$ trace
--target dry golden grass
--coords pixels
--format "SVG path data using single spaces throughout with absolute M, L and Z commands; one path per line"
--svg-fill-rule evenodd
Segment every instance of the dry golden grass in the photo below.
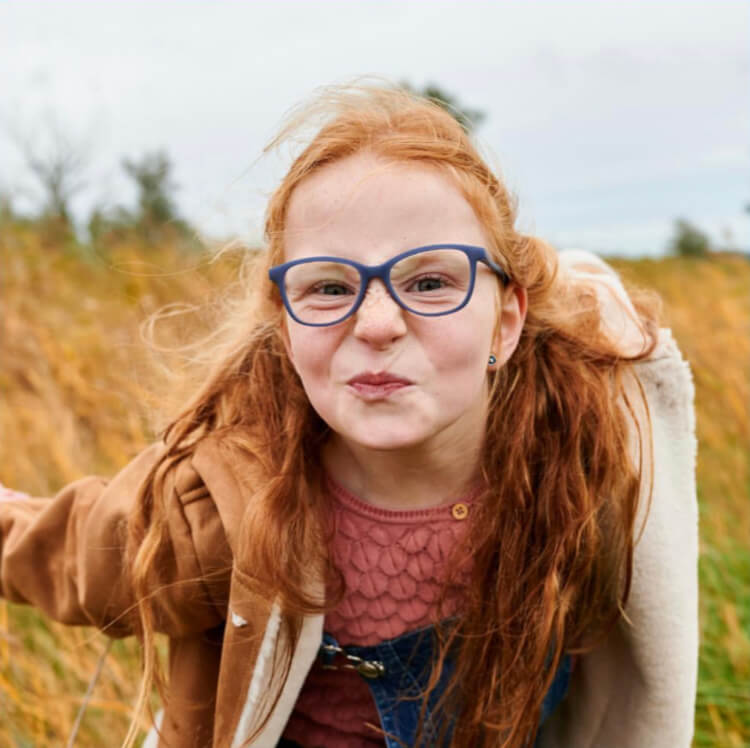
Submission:
M 210 265 L 199 255 L 186 256 L 174 247 L 151 249 L 124 246 L 87 261 L 42 245 L 33 229 L 0 232 L 0 257 L 2 261 L 2 358 L 0 362 L 0 434 L 0 482 L 38 496 L 53 495 L 62 486 L 86 474 L 112 475 L 155 438 L 155 418 L 165 392 L 153 361 L 141 339 L 139 326 L 150 314 L 168 303 L 190 301 L 199 303 L 230 281 L 237 263 L 229 259 Z M 0 601 L 0 746 L 60 746 L 66 743 L 88 683 L 106 643 L 105 636 L 91 629 L 72 629 L 48 621 L 34 611 Z M 117 745 L 126 732 L 140 670 L 134 641 L 117 642 L 105 662 L 76 745 Z M 194 327 L 189 315 L 180 321 L 187 337 Z M 165 356 L 165 363 L 178 365 L 178 356 Z
M 230 257 L 208 266 L 204 259 L 167 246 L 156 250 L 125 246 L 85 260 L 44 245 L 32 228 L 0 229 L 2 344 L 0 364 L 0 482 L 36 495 L 51 495 L 68 482 L 86 474 L 112 475 L 152 439 L 165 385 L 139 337 L 139 325 L 149 314 L 169 302 L 202 302 L 233 279 L 237 264 Z M 698 478 L 701 513 L 701 610 L 702 644 L 695 746 L 740 746 L 750 744 L 750 577 L 750 506 L 750 262 L 727 256 L 708 260 L 664 259 L 656 261 L 611 262 L 627 280 L 659 290 L 666 302 L 667 319 L 682 350 L 691 363 L 696 384 L 699 449 Z M 0 603 L 0 746 L 64 746 L 106 640 L 91 629 L 71 629 L 49 622 L 31 609 Z M 116 642 L 105 663 L 81 728 L 77 746 L 117 745 L 125 734 L 139 674 L 138 654 L 131 640 Z M 188 338 L 198 325 L 189 317 L 171 332 Z M 166 356 L 166 364 L 178 364 L 177 356 Z
M 628 263 L 616 261 L 612 263 L 625 279 L 658 290 L 665 302 L 666 322 L 672 329 L 682 351 L 691 364 L 696 387 L 697 430 L 700 447 L 698 457 L 699 485 L 703 494 L 712 497 L 712 511 L 702 517 L 704 530 L 713 537 L 747 541 L 750 536 L 750 513 L 738 499 L 750 493 L 750 262 L 739 257 L 727 255 L 706 260 L 669 258 Z

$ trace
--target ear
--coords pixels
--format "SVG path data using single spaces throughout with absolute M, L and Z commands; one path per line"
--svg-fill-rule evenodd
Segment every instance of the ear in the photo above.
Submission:
M 527 312 L 527 290 L 513 282 L 502 294 L 503 299 L 499 314 L 494 342 L 492 351 L 498 361 L 492 367 L 499 368 L 507 362 L 517 347 L 525 321 Z

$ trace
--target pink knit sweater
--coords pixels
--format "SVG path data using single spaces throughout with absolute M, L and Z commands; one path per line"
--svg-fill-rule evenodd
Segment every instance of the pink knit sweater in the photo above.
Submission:
M 328 482 L 335 501 L 334 519 L 336 530 L 332 552 L 335 563 L 344 575 L 347 591 L 339 606 L 325 617 L 325 629 L 342 645 L 372 645 L 433 623 L 431 616 L 444 574 L 445 562 L 452 548 L 464 535 L 475 494 L 442 505 L 420 510 L 393 511 L 372 506 L 355 497 L 333 481 Z M 366 682 L 356 672 L 348 670 L 325 670 L 317 664 L 311 669 L 283 735 L 307 748 L 382 748 L 385 740 L 378 734 L 379 718 Z M 450 615 L 461 601 L 457 590 L 448 597 L 445 615 Z M 469 569 L 461 570 L 464 579 Z

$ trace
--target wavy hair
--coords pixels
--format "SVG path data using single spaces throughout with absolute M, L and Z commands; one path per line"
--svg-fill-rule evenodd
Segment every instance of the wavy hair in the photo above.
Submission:
M 144 673 L 135 713 L 142 713 L 158 671 L 154 648 L 155 613 L 149 600 L 160 583 L 157 559 L 168 543 L 165 496 L 169 472 L 208 435 L 220 433 L 237 466 L 252 461 L 254 475 L 234 563 L 258 583 L 258 595 L 281 601 L 282 623 L 292 643 L 297 642 L 303 615 L 331 610 L 343 595 L 343 577 L 329 559 L 329 507 L 318 456 L 330 430 L 311 407 L 282 344 L 283 306 L 266 270 L 284 259 L 284 228 L 290 198 L 301 181 L 331 163 L 365 150 L 385 159 L 434 166 L 455 181 L 486 231 L 491 255 L 528 294 L 528 313 L 517 348 L 504 367 L 489 374 L 489 413 L 481 457 L 484 491 L 479 511 L 472 515 L 467 542 L 456 548 L 447 569 L 463 569 L 470 553 L 471 577 L 453 624 L 440 634 L 433 673 L 423 700 L 420 723 L 448 652 L 455 652 L 455 672 L 440 701 L 455 717 L 449 744 L 459 747 L 496 746 L 520 748 L 534 741 L 544 696 L 565 653 L 582 654 L 596 647 L 623 615 L 632 577 L 635 519 L 644 480 L 642 467 L 631 458 L 629 434 L 637 433 L 639 457 L 644 436 L 628 396 L 626 384 L 634 362 L 647 358 L 656 345 L 661 307 L 654 293 L 628 288 L 645 344 L 637 355 L 625 356 L 608 337 L 596 291 L 590 283 L 573 283 L 560 271 L 556 251 L 546 242 L 516 230 L 516 202 L 453 116 L 440 106 L 400 89 L 380 85 L 328 88 L 293 113 L 269 149 L 315 130 L 270 199 L 265 220 L 266 252 L 248 257 L 242 275 L 244 291 L 204 351 L 208 369 L 191 399 L 164 432 L 165 453 L 142 486 L 128 529 L 128 563 L 138 603 L 136 628 L 144 647 Z M 318 600 L 309 593 L 309 569 L 321 568 L 335 592 L 332 600 Z M 448 578 L 435 611 L 440 621 L 453 579 Z M 278 697 L 279 693 L 268 695 L 266 721 Z M 287 676 L 290 657 L 280 664 Z

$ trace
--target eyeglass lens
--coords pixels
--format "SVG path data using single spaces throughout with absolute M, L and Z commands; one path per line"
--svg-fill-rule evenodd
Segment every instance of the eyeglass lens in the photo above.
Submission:
M 471 287 L 471 261 L 464 251 L 449 248 L 429 250 L 404 257 L 390 268 L 390 281 L 394 292 L 405 307 L 418 314 L 446 314 L 456 309 L 464 303 Z M 361 288 L 361 276 L 357 269 L 348 264 L 332 261 L 314 261 L 291 266 L 285 274 L 285 289 L 288 302 L 296 317 L 302 322 L 316 324 L 332 323 L 347 317 L 358 298 Z

